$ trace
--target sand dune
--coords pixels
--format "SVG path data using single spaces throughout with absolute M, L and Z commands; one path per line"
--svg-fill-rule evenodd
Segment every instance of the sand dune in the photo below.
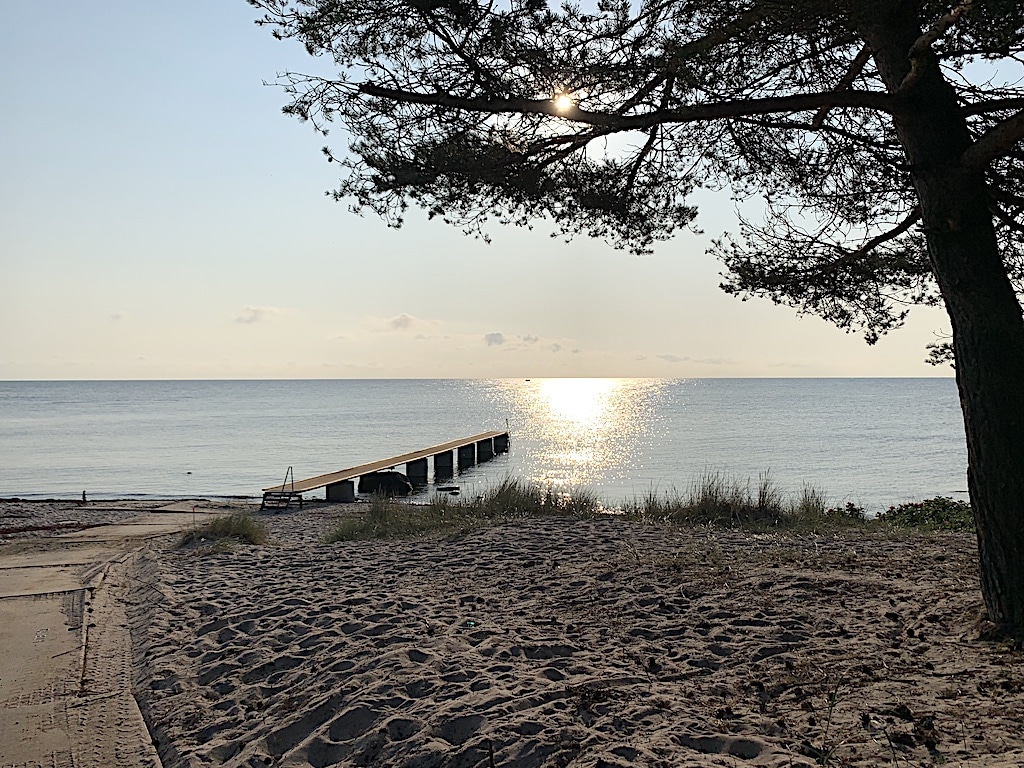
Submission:
M 1005 646 L 972 640 L 972 625 L 980 607 L 972 536 L 951 534 L 900 538 L 787 536 L 652 528 L 614 519 L 541 519 L 474 532 L 454 539 L 321 545 L 317 539 L 333 519 L 353 508 L 325 507 L 268 517 L 277 546 L 237 547 L 229 552 L 151 549 L 139 557 L 129 587 L 129 619 L 134 629 L 137 696 L 165 766 L 518 766 L 710 766 L 910 765 L 1017 766 L 1024 764 L 1024 660 Z

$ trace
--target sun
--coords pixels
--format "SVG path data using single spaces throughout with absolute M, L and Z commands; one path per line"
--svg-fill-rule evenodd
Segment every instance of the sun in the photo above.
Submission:
M 575 106 L 574 100 L 566 94 L 558 94 L 553 97 L 554 108 L 559 112 L 567 112 Z

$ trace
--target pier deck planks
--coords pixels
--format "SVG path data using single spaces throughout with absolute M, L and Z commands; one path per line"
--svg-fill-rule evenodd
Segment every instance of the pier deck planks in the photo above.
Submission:
M 264 492 L 294 491 L 300 493 L 316 489 L 369 474 L 456 449 L 460 447 L 507 434 L 504 430 L 494 430 L 432 446 L 428 448 L 365 464 L 320 475 L 295 482 L 293 487 L 291 483 L 263 488 Z

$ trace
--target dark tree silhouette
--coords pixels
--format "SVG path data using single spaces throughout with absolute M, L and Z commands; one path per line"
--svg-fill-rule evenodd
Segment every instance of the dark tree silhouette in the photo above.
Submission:
M 341 71 L 335 78 L 283 75 L 291 100 L 285 110 L 324 130 L 337 119 L 352 136 L 346 152 L 324 151 L 347 171 L 335 194 L 398 225 L 410 203 L 476 234 L 488 218 L 521 225 L 545 216 L 568 234 L 583 233 L 641 253 L 691 223 L 695 214 L 686 197 L 695 187 L 728 188 L 741 197 L 762 196 L 767 212 L 763 221 L 738 220 L 737 231 L 713 245 L 728 270 L 724 290 L 741 296 L 760 295 L 865 333 L 869 343 L 901 324 L 912 304 L 943 304 L 951 320 L 951 345 L 967 435 L 969 491 L 977 522 L 984 597 L 991 620 L 1010 633 L 1024 634 L 1024 324 L 1019 297 L 1024 278 L 1021 243 L 1024 232 L 1024 66 L 1024 6 L 1014 0 L 965 0 L 957 6 L 922 0 L 634 0 L 602 0 L 553 6 L 540 0 L 252 0 L 275 35 L 303 42 L 309 54 L 329 56 Z

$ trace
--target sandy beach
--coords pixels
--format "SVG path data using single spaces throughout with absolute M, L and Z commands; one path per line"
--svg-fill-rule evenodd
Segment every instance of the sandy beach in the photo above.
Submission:
M 140 553 L 187 528 L 223 513 L 218 506 L 201 502 L 102 502 L 83 505 L 66 502 L 26 502 L 0 500 L 0 766 L 7 768 L 79 768 L 94 767 L 154 768 L 162 765 L 135 697 L 132 638 L 127 615 L 126 585 L 132 583 L 135 560 Z
M 320 544 L 321 535 L 341 516 L 360 513 L 362 505 L 313 505 L 263 517 L 273 536 L 270 545 L 175 549 L 178 536 L 157 535 L 120 544 L 120 560 L 92 595 L 109 608 L 93 622 L 118 624 L 130 641 L 130 687 L 145 727 L 131 736 L 152 743 L 150 761 L 115 764 L 179 766 L 586 766 L 732 766 L 895 765 L 1024 766 L 1024 655 L 1004 644 L 976 640 L 980 605 L 973 537 L 965 534 L 812 536 L 662 528 L 611 518 L 549 518 L 512 523 L 448 539 Z M 0 566 L 56 534 L 44 531 L 0 545 Z M 18 702 L 0 675 L 0 708 L 17 711 Z M 36 518 L 54 521 L 69 510 L 39 505 Z M 24 765 L 4 754 L 0 766 Z

